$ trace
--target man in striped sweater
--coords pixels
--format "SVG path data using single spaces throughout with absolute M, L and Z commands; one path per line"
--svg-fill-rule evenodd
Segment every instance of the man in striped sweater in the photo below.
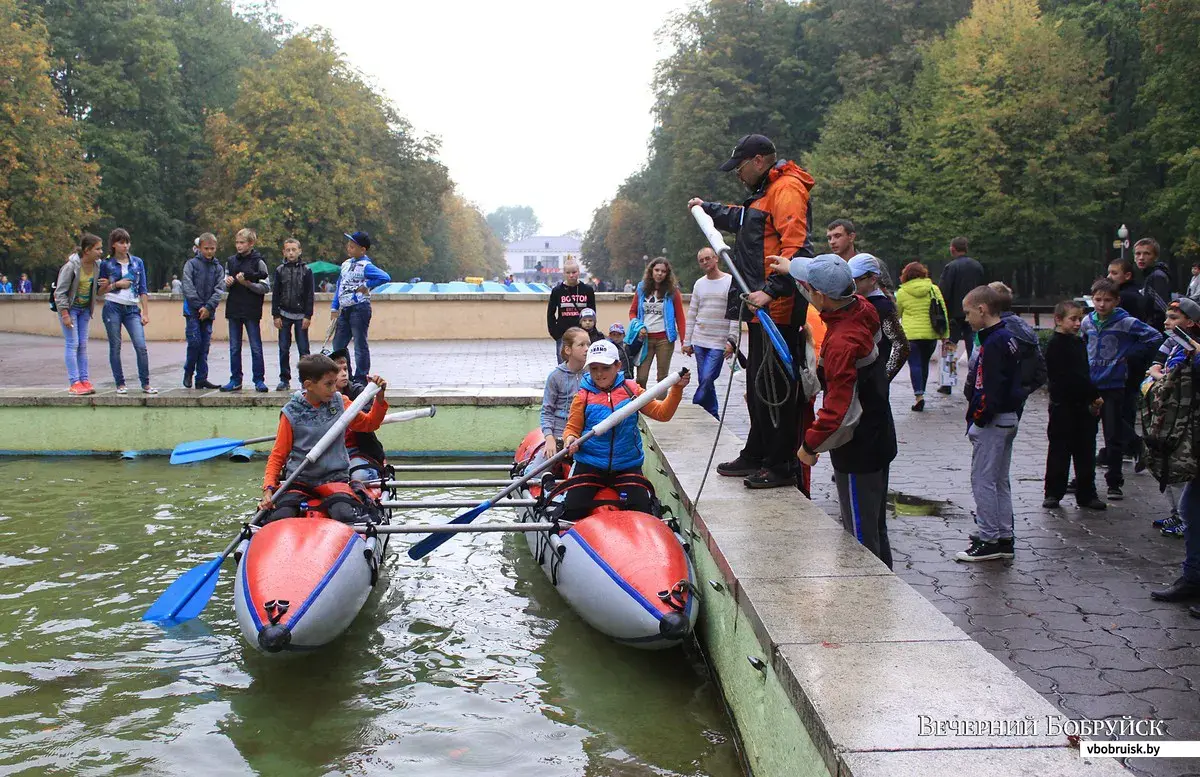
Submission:
M 719 419 L 719 408 L 715 383 L 721 372 L 722 360 L 731 358 L 736 343 L 740 322 L 724 319 L 732 276 L 719 270 L 719 260 L 713 249 L 706 247 L 698 251 L 697 260 L 704 275 L 695 282 L 686 316 L 685 340 L 681 351 L 686 355 L 695 356 L 697 367 L 697 387 L 692 401 Z

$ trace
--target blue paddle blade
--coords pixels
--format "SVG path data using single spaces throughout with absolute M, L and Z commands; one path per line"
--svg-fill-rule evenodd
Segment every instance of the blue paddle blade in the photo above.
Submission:
M 225 438 L 214 438 L 204 440 L 181 443 L 173 450 L 170 459 L 170 464 L 181 464 L 207 460 L 220 456 L 242 446 L 244 441 Z
M 795 381 L 797 377 L 790 350 L 774 322 L 765 310 L 759 309 L 757 313 L 757 317 L 764 328 L 780 360 L 783 364 L 791 380 Z
M 196 617 L 204 608 L 214 593 L 223 557 L 219 556 L 210 561 L 195 567 L 178 578 L 151 606 L 141 618 L 145 621 L 167 621 L 180 622 Z
M 407 552 L 411 559 L 418 560 L 424 557 L 454 536 L 452 533 L 435 533 L 426 537 L 412 546 Z M 490 500 L 484 502 L 450 521 L 448 525 L 465 524 L 470 523 L 494 504 Z

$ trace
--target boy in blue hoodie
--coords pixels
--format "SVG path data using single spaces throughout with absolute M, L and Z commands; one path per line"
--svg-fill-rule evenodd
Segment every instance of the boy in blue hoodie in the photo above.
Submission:
M 1013 517 L 1010 472 L 1013 444 L 1018 424 L 1018 415 L 1025 398 L 1020 382 L 1020 346 L 1001 318 L 1002 297 L 989 286 L 980 286 L 968 293 L 961 303 L 967 322 L 978 335 L 979 346 L 964 387 L 968 403 L 966 418 L 968 424 L 967 435 L 972 444 L 971 483 L 976 509 L 977 532 L 967 550 L 956 553 L 956 561 L 974 562 L 1014 558 Z
M 1094 282 L 1091 290 L 1094 309 L 1083 321 L 1082 335 L 1087 348 L 1090 376 L 1103 401 L 1102 422 L 1105 445 L 1107 496 L 1112 501 L 1123 500 L 1123 417 L 1127 396 L 1125 387 L 1131 364 L 1145 363 L 1163 338 L 1154 328 L 1134 317 L 1118 306 L 1119 290 L 1109 278 L 1101 278 Z

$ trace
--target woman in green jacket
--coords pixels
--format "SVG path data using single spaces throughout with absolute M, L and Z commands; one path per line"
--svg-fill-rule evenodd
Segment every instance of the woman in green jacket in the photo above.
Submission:
M 901 318 L 902 328 L 911 345 L 908 362 L 915 400 L 912 410 L 919 413 L 924 409 L 924 394 L 929 372 L 929 362 L 939 340 L 947 336 L 946 321 L 946 304 L 939 289 L 930 279 L 928 269 L 920 263 L 914 261 L 905 266 L 901 274 L 901 284 L 896 294 L 896 306 Z M 935 330 L 931 308 L 933 304 L 939 305 L 941 328 Z

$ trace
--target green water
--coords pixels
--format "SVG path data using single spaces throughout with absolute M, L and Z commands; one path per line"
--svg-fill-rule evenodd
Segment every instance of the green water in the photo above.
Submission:
M 165 630 L 138 617 L 176 575 L 218 552 L 234 533 L 259 490 L 262 461 L 246 465 L 218 462 L 172 468 L 163 460 L 120 461 L 66 458 L 0 462 L 0 771 L 0 775 L 84 774 L 441 775 L 741 775 L 730 725 L 702 663 L 681 651 L 650 653 L 615 645 L 586 627 L 568 610 L 531 560 L 522 538 L 485 535 L 456 538 L 422 563 L 403 555 L 409 539 L 394 538 L 381 587 L 342 640 L 312 655 L 266 658 L 244 644 L 233 616 L 232 563 L 224 569 L 216 594 L 199 619 Z

